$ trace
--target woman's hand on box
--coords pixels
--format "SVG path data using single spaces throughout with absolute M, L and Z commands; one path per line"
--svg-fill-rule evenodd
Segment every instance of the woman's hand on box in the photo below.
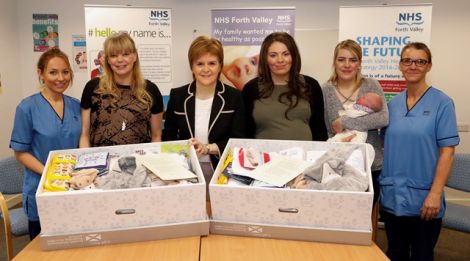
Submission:
M 209 149 L 206 147 L 208 146 L 201 143 L 196 139 L 194 138 L 190 138 L 189 140 L 189 144 L 194 146 L 195 149 L 197 154 L 204 155 L 208 154 L 209 153 Z

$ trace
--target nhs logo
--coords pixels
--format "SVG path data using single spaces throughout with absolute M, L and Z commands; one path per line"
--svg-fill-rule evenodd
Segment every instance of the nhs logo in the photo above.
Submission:
M 277 18 L 277 22 L 280 23 L 289 23 L 291 22 L 291 18 L 290 15 L 278 15 Z
M 169 19 L 169 15 L 167 10 L 151 10 L 150 13 L 149 19 L 152 20 L 167 20 Z
M 414 13 L 399 13 L 398 17 L 398 21 L 395 23 L 400 26 L 406 25 L 411 26 L 416 25 L 420 25 L 424 23 L 423 15 L 421 12 L 418 12 Z

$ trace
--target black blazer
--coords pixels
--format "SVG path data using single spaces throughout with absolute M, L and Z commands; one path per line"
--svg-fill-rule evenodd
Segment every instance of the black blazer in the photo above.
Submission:
M 244 109 L 241 92 L 233 87 L 225 85 L 218 81 L 214 95 L 208 129 L 209 137 L 208 136 L 209 143 L 217 143 L 221 154 L 224 150 L 229 138 L 244 138 L 245 132 Z M 191 83 L 171 90 L 167 108 L 165 122 L 163 132 L 163 141 L 194 138 L 195 114 L 195 100 L 196 82 Z M 214 168 L 219 160 L 215 155 L 211 155 L 211 160 Z

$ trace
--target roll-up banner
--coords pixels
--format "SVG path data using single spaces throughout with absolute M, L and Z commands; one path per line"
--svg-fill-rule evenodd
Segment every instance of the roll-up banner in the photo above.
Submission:
M 166 8 L 152 7 L 114 6 L 103 6 L 85 5 L 86 44 L 88 59 L 88 74 L 92 77 L 99 76 L 102 72 L 101 64 L 103 44 L 106 38 L 116 32 L 125 31 L 132 37 L 136 44 L 142 71 L 145 78 L 157 84 L 163 96 L 168 95 L 171 88 L 173 87 L 172 80 L 171 50 L 172 46 L 172 16 L 171 9 Z
M 362 72 L 364 76 L 374 78 L 379 81 L 384 90 L 387 101 L 405 88 L 405 82 L 399 70 L 399 65 L 401 50 L 408 42 L 423 42 L 429 46 L 431 38 L 431 28 L 432 8 L 432 4 L 417 4 L 412 5 L 372 6 L 358 6 L 340 7 L 339 18 L 339 41 L 347 39 L 352 39 L 356 41 L 361 45 L 363 54 L 362 65 Z

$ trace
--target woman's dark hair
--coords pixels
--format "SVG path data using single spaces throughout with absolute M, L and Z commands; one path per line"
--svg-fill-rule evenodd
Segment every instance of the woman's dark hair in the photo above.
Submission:
M 287 115 L 289 111 L 296 107 L 299 102 L 299 98 L 302 98 L 308 101 L 310 100 L 310 92 L 306 85 L 305 80 L 300 76 L 301 64 L 301 57 L 297 46 L 293 37 L 287 33 L 283 32 L 276 32 L 267 36 L 264 40 L 261 47 L 259 58 L 259 65 L 258 70 L 260 82 L 263 87 L 260 91 L 260 98 L 266 98 L 271 96 L 274 88 L 274 84 L 269 66 L 267 62 L 268 56 L 268 48 L 275 42 L 280 42 L 286 46 L 292 58 L 292 64 L 289 73 L 289 77 L 287 85 L 287 91 L 281 94 L 278 99 L 280 103 L 288 105 L 288 108 L 285 112 L 285 118 L 289 119 Z M 284 96 L 288 101 L 283 100 Z

